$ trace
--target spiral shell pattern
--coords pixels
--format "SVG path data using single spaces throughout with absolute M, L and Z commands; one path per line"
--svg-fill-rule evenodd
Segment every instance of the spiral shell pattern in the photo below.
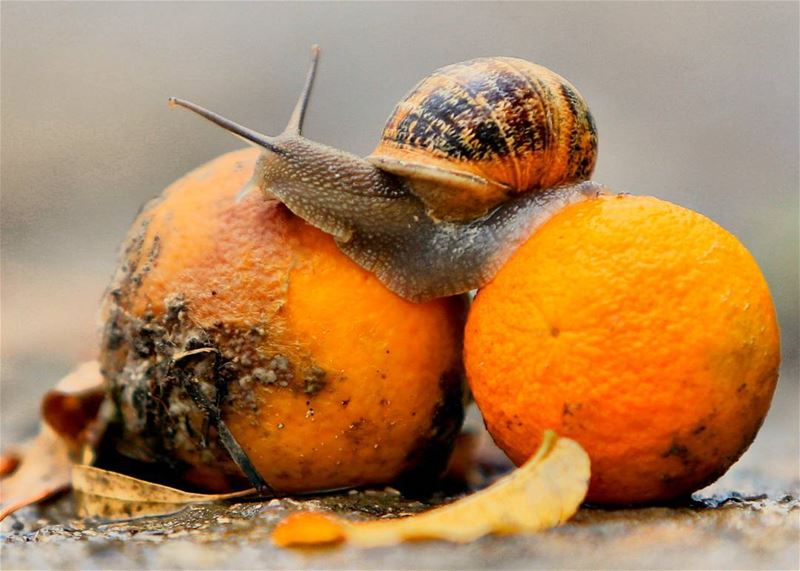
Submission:
M 442 196 L 440 187 L 437 196 L 420 196 L 436 210 L 464 211 L 478 215 L 514 195 L 588 179 L 594 168 L 597 150 L 597 136 L 594 122 L 587 105 L 576 89 L 562 77 L 546 68 L 518 58 L 495 57 L 476 59 L 443 67 L 419 82 L 397 106 L 387 122 L 380 143 L 367 159 L 386 171 L 429 183 L 418 185 L 426 194 L 433 185 L 450 187 L 449 196 Z

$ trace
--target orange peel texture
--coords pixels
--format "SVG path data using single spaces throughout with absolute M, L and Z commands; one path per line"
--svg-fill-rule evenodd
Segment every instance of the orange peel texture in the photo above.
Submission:
M 537 230 L 488 285 L 479 292 L 470 313 L 465 336 L 465 362 L 470 386 L 493 438 L 515 463 L 522 464 L 536 449 L 546 428 L 578 441 L 591 457 L 592 473 L 588 501 L 609 504 L 667 501 L 701 488 L 721 476 L 751 444 L 766 414 L 777 382 L 780 350 L 776 315 L 768 287 L 753 257 L 733 235 L 698 213 L 653 197 L 604 196 L 569 206 Z
M 332 238 L 290 213 L 282 204 L 251 191 L 240 202 L 235 199 L 252 175 L 258 153 L 251 148 L 224 155 L 199 168 L 172 185 L 139 215 L 123 248 L 122 263 L 106 298 L 102 367 L 121 418 L 122 435 L 117 444 L 119 452 L 145 462 L 167 457 L 197 488 L 220 492 L 242 484 L 241 474 L 217 440 L 214 428 L 182 389 L 181 379 L 200 382 L 210 402 L 220 398 L 216 386 L 223 383 L 222 418 L 263 478 L 278 492 L 300 492 L 388 482 L 416 468 L 443 468 L 462 419 L 463 379 L 461 353 L 466 301 L 461 296 L 416 304 L 400 298 L 339 251 Z

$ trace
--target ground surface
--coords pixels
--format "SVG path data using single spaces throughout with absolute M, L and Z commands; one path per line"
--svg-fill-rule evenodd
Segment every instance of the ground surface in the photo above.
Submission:
M 405 499 L 392 489 L 354 492 L 306 499 L 288 499 L 265 502 L 194 506 L 172 516 L 108 523 L 86 521 L 75 518 L 70 495 L 42 508 L 27 508 L 0 524 L 2 569 L 312 569 L 377 568 L 546 569 L 555 568 L 588 569 L 800 569 L 800 476 L 798 472 L 798 396 L 797 367 L 786 368 L 770 414 L 754 445 L 723 479 L 696 495 L 694 501 L 675 506 L 612 510 L 585 508 L 566 526 L 533 536 L 489 537 L 469 545 L 455 546 L 439 542 L 413 543 L 394 548 L 366 550 L 344 547 L 297 551 L 272 547 L 268 537 L 273 525 L 292 510 L 325 508 L 362 517 L 401 515 L 426 509 L 426 502 Z

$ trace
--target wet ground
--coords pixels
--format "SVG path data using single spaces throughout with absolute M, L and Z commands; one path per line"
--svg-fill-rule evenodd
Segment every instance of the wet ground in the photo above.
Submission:
M 281 569 L 424 568 L 541 569 L 560 568 L 583 569 L 630 568 L 679 569 L 797 569 L 799 505 L 796 496 L 745 498 L 733 495 L 722 501 L 678 507 L 610 511 L 584 508 L 567 526 L 533 536 L 489 537 L 469 545 L 453 546 L 440 542 L 415 543 L 393 548 L 361 550 L 349 546 L 299 551 L 274 548 L 268 540 L 270 528 L 290 510 L 333 507 L 347 511 L 361 504 L 346 496 L 302 501 L 288 500 L 191 507 L 173 516 L 102 525 L 69 519 L 68 498 L 35 517 L 32 512 L 10 524 L 23 527 L 5 536 L 3 548 L 3 569 L 134 569 Z M 370 502 L 378 499 L 392 511 L 406 513 L 423 508 L 421 504 L 380 492 L 361 499 Z
M 680 505 L 610 510 L 584 507 L 568 525 L 533 536 L 488 537 L 468 545 L 455 546 L 441 542 L 421 542 L 365 551 L 349 546 L 298 551 L 275 548 L 268 539 L 272 526 L 293 509 L 330 509 L 359 518 L 392 517 L 418 512 L 447 499 L 442 494 L 425 501 L 406 499 L 393 489 L 360 491 L 311 498 L 192 506 L 170 516 L 107 523 L 75 518 L 72 497 L 68 495 L 42 508 L 27 508 L 0 524 L 2 569 L 368 569 L 372 568 L 547 569 L 800 569 L 800 485 L 798 439 L 798 388 L 796 367 L 786 368 L 769 417 L 753 446 L 724 478 Z

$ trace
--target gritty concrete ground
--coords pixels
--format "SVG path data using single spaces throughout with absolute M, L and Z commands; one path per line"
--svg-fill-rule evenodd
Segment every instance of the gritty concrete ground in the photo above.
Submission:
M 800 508 L 796 497 L 746 499 L 733 496 L 726 501 L 673 508 L 660 507 L 617 511 L 583 509 L 573 521 L 558 529 L 532 536 L 490 537 L 465 546 L 453 546 L 440 542 L 412 543 L 400 547 L 369 550 L 341 547 L 298 551 L 273 548 L 268 539 L 270 528 L 290 510 L 330 506 L 334 499 L 301 501 L 275 500 L 265 503 L 240 503 L 229 506 L 195 506 L 173 516 L 102 525 L 70 520 L 66 523 L 53 523 L 49 518 L 25 523 L 23 529 L 6 536 L 3 548 L 3 569 L 269 569 L 370 569 L 374 568 L 539 569 L 566 568 L 576 569 L 635 568 L 662 569 L 797 569 L 798 516 Z M 404 509 L 400 499 L 395 509 Z
M 76 519 L 70 495 L 41 508 L 26 508 L 0 525 L 2 569 L 388 569 L 401 568 L 422 569 L 800 569 L 800 485 L 798 439 L 798 387 L 796 367 L 786 367 L 770 414 L 754 445 L 724 478 L 681 505 L 612 510 L 584 507 L 568 525 L 533 536 L 488 537 L 468 545 L 452 545 L 441 542 L 417 542 L 393 548 L 362 550 L 348 546 L 298 551 L 275 548 L 268 539 L 272 526 L 290 511 L 310 508 L 335 510 L 358 518 L 402 515 L 426 509 L 426 503 L 404 498 L 391 489 L 362 491 L 302 499 L 288 499 L 259 502 L 192 506 L 174 515 L 108 523 Z

